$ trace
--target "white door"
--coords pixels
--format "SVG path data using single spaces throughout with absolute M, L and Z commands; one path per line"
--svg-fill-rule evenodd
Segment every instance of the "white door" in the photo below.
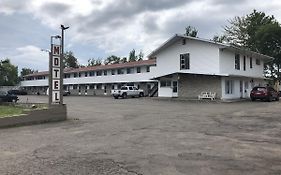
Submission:
M 172 96 L 174 97 L 178 97 L 178 81 L 172 81 Z

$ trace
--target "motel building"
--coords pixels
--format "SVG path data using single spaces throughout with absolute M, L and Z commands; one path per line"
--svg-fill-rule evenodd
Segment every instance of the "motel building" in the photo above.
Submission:
M 148 60 L 118 64 L 105 65 L 64 70 L 64 78 L 63 82 L 65 90 L 69 90 L 72 95 L 110 95 L 111 90 L 119 88 L 123 85 L 132 85 L 145 90 L 147 96 L 170 97 L 197 98 L 201 92 L 211 92 L 216 94 L 216 99 L 223 99 L 221 100 L 244 98 L 249 98 L 251 89 L 255 86 L 266 84 L 263 72 L 265 63 L 272 60 L 274 58 L 251 51 L 242 49 L 226 44 L 218 43 L 208 40 L 181 35 L 176 34 L 148 55 Z M 35 93 L 45 94 L 48 87 L 48 72 L 39 72 L 33 74 L 27 75 L 21 83 L 21 87 L 25 89 L 31 94 L 37 94 Z

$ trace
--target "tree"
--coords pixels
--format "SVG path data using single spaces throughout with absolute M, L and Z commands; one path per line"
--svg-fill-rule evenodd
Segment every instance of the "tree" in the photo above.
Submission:
M 37 72 L 38 72 L 38 70 L 34 70 L 29 68 L 22 68 L 22 70 L 21 70 L 19 79 L 22 80 L 23 80 L 23 77 L 30 74 Z
M 280 31 L 281 33 L 280 24 L 275 20 L 274 16 L 269 16 L 262 12 L 257 12 L 255 9 L 253 12 L 245 16 L 240 17 L 236 17 L 228 22 L 231 24 L 223 29 L 225 30 L 224 34 L 228 41 L 232 44 L 236 46 L 252 50 L 253 51 L 270 56 L 275 58 L 274 61 L 270 62 L 266 64 L 265 69 L 266 76 L 270 75 L 270 77 L 274 78 L 281 79 L 280 70 L 281 64 L 280 45 L 281 47 Z
M 111 64 L 119 64 L 120 62 L 120 57 L 113 55 L 112 55 L 108 57 L 104 60 L 104 64 L 106 65 Z
M 137 57 L 135 53 L 135 49 L 134 48 L 131 52 L 130 50 L 129 56 L 129 60 L 128 61 L 130 62 L 137 61 Z
M 64 55 L 64 67 L 69 68 L 78 68 L 79 66 L 77 58 L 75 57 L 72 51 L 67 51 Z
M 99 59 L 91 58 L 93 59 L 89 59 L 88 62 L 88 66 L 98 66 L 102 64 L 102 63 L 101 59 L 97 58 Z
M 126 63 L 127 62 L 127 58 L 125 57 L 123 57 L 120 61 L 120 63 Z
M 13 86 L 17 84 L 18 82 L 18 67 L 13 65 L 8 58 L 4 60 L 0 60 L 0 86 Z
M 140 52 L 138 56 L 138 61 L 144 60 L 143 59 L 144 55 L 141 49 Z
M 186 36 L 197 37 L 198 31 L 195 27 L 189 26 L 188 25 L 185 29 L 185 34 Z

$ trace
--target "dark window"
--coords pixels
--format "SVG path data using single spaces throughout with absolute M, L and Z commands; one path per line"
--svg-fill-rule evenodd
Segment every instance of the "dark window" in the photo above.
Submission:
M 253 68 L 252 61 L 252 57 L 250 57 L 250 68 Z
M 182 45 L 185 45 L 186 43 L 186 39 L 183 39 L 182 41 Z
M 107 73 L 107 70 L 104 70 L 104 74 L 106 77 Z
M 115 69 L 111 70 L 111 75 L 115 75 L 115 70 L 113 70 Z
M 243 70 L 246 71 L 246 56 L 244 56 L 243 59 Z
M 127 90 L 127 87 L 121 87 L 121 90 Z
M 94 84 L 90 84 L 89 88 L 92 89 L 94 89 Z
M 117 72 L 117 74 L 124 74 L 124 73 L 123 69 L 118 69 Z
M 73 85 L 73 89 L 77 89 L 77 85 Z
M 256 59 L 256 65 L 260 65 L 261 63 L 260 64 L 260 59 Z
M 97 84 L 96 88 L 97 86 L 97 89 L 101 89 L 102 85 L 101 84 Z
M 79 72 L 78 76 L 81 77 L 81 73 Z
M 137 67 L 137 73 L 141 73 L 141 67 Z
M 171 81 L 169 80 L 161 80 L 160 83 L 160 87 L 171 87 Z
M 133 90 L 133 87 L 129 87 L 129 90 Z
M 131 74 L 132 72 L 131 73 L 131 68 L 127 68 L 127 74 Z
M 233 80 L 226 80 L 225 83 L 225 94 L 233 94 L 234 90 L 234 84 Z
M 240 54 L 235 54 L 235 68 L 236 70 L 240 70 Z
M 180 68 L 181 70 L 186 69 L 190 69 L 190 54 L 188 53 L 184 54 L 180 54 Z
M 95 74 L 95 72 L 93 71 L 91 71 L 89 76 L 94 76 Z
M 74 77 L 77 77 L 77 73 L 74 73 Z
M 95 76 L 101 76 L 102 75 L 102 71 L 97 71 L 96 73 L 97 75 Z
M 150 66 L 147 66 L 146 68 L 146 72 L 150 72 Z
M 85 77 L 89 76 L 88 75 L 88 72 L 85 72 Z

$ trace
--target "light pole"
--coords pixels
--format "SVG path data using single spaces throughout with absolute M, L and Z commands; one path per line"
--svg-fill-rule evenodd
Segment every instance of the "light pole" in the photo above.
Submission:
M 65 27 L 62 23 L 61 25 L 61 58 L 60 63 L 61 67 L 63 65 L 64 55 L 64 31 L 68 29 L 69 27 L 70 26 Z M 61 104 L 63 104 L 63 92 L 60 93 Z M 61 78 L 60 83 L 63 88 L 63 78 Z M 65 76 L 64 75 L 63 71 L 62 69 L 60 76 L 61 77 Z M 62 90 L 64 89 L 62 88 L 61 88 Z

